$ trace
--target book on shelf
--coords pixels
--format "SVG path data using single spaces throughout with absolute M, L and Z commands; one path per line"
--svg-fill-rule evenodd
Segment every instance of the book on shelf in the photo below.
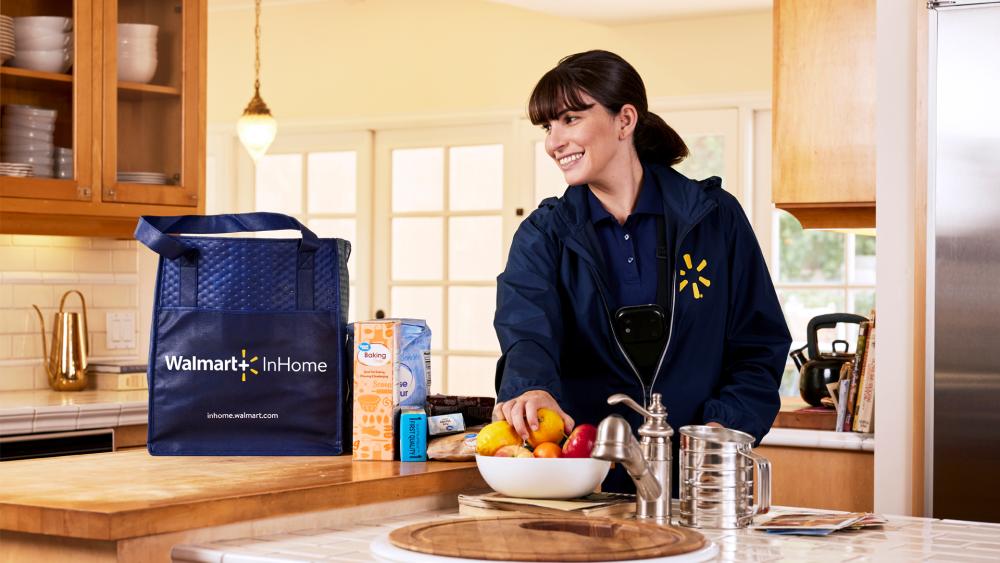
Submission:
M 635 512 L 635 495 L 599 492 L 577 499 L 562 500 L 542 499 L 531 499 L 508 497 L 496 492 L 483 493 L 485 494 L 458 495 L 459 509 L 460 514 L 468 516 L 500 516 L 514 512 L 545 515 L 559 515 L 574 514 L 584 516 L 624 517 Z
M 874 405 L 874 390 L 876 377 L 875 350 L 876 333 L 877 325 L 873 311 L 871 318 L 871 323 L 867 337 L 864 365 L 862 366 L 857 399 L 857 404 L 855 408 L 855 415 L 852 426 L 854 432 L 871 433 L 873 429 Z
M 132 390 L 142 390 L 147 389 L 147 376 L 145 372 L 119 373 L 104 373 L 98 372 L 92 374 L 96 381 L 96 388 L 99 390 L 113 390 L 117 391 Z
M 147 364 L 127 361 L 102 361 L 96 362 L 90 361 L 87 366 L 87 371 L 95 373 L 147 373 Z
M 866 350 L 866 342 L 871 326 L 871 320 L 861 321 L 858 335 L 856 348 L 855 357 L 851 365 L 851 371 L 850 378 L 847 384 L 846 396 L 846 406 L 845 415 L 841 425 L 837 430 L 847 431 L 851 431 L 856 412 L 857 396 L 860 380 L 862 368 L 864 365 Z

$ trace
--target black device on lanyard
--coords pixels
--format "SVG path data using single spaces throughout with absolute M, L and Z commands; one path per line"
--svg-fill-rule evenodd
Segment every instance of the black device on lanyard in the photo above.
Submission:
M 665 220 L 662 215 L 657 215 L 657 247 L 656 251 L 657 263 L 657 303 L 622 307 L 614 313 L 614 325 L 616 334 L 626 354 L 635 366 L 645 385 L 650 385 L 669 336 L 667 315 L 672 305 L 673 292 L 669 275 L 671 255 L 666 241 Z

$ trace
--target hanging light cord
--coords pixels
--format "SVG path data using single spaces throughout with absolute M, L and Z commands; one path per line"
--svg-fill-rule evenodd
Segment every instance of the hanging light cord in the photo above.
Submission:
M 259 96 L 260 80 L 260 37 L 261 39 L 260 24 L 261 6 L 262 0 L 255 0 L 255 80 L 254 85 L 255 91 Z

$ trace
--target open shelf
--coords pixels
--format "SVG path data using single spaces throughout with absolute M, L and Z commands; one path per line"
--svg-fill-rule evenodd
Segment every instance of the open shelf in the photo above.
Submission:
M 131 82 L 118 82 L 118 88 L 121 94 L 136 93 L 181 97 L 181 92 L 180 88 L 151 84 L 146 84 Z
M 16 77 L 23 79 L 52 82 L 73 83 L 73 76 L 69 74 L 46 72 L 6 66 L 0 66 L 0 75 Z

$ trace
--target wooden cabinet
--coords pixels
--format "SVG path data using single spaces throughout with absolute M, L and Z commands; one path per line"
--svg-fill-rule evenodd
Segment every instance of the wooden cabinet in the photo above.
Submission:
M 773 158 L 773 201 L 776 206 L 793 214 L 806 227 L 875 227 L 875 101 L 875 0 L 774 0 Z
M 772 446 L 761 446 L 753 450 L 769 459 L 771 465 L 772 493 L 772 505 L 818 508 L 835 510 L 872 512 L 874 504 L 874 453 L 866 451 Z
M 24 104 L 58 110 L 53 137 L 55 146 L 73 149 L 73 166 L 67 178 L 16 177 L 0 176 L 0 233 L 20 233 L 131 237 L 139 214 L 191 214 L 204 212 L 204 183 L 207 0 L 3 0 L 2 13 L 13 17 L 47 15 L 73 18 L 73 66 L 64 74 L 12 67 L 9 62 L 0 68 L 0 98 L 3 104 Z M 118 23 L 155 24 L 155 71 L 148 83 L 119 81 L 119 47 L 120 39 Z M 119 179 L 120 173 L 147 173 L 167 179 L 165 184 L 135 183 L 134 177 Z M 5 112 L 3 127 L 8 128 Z

